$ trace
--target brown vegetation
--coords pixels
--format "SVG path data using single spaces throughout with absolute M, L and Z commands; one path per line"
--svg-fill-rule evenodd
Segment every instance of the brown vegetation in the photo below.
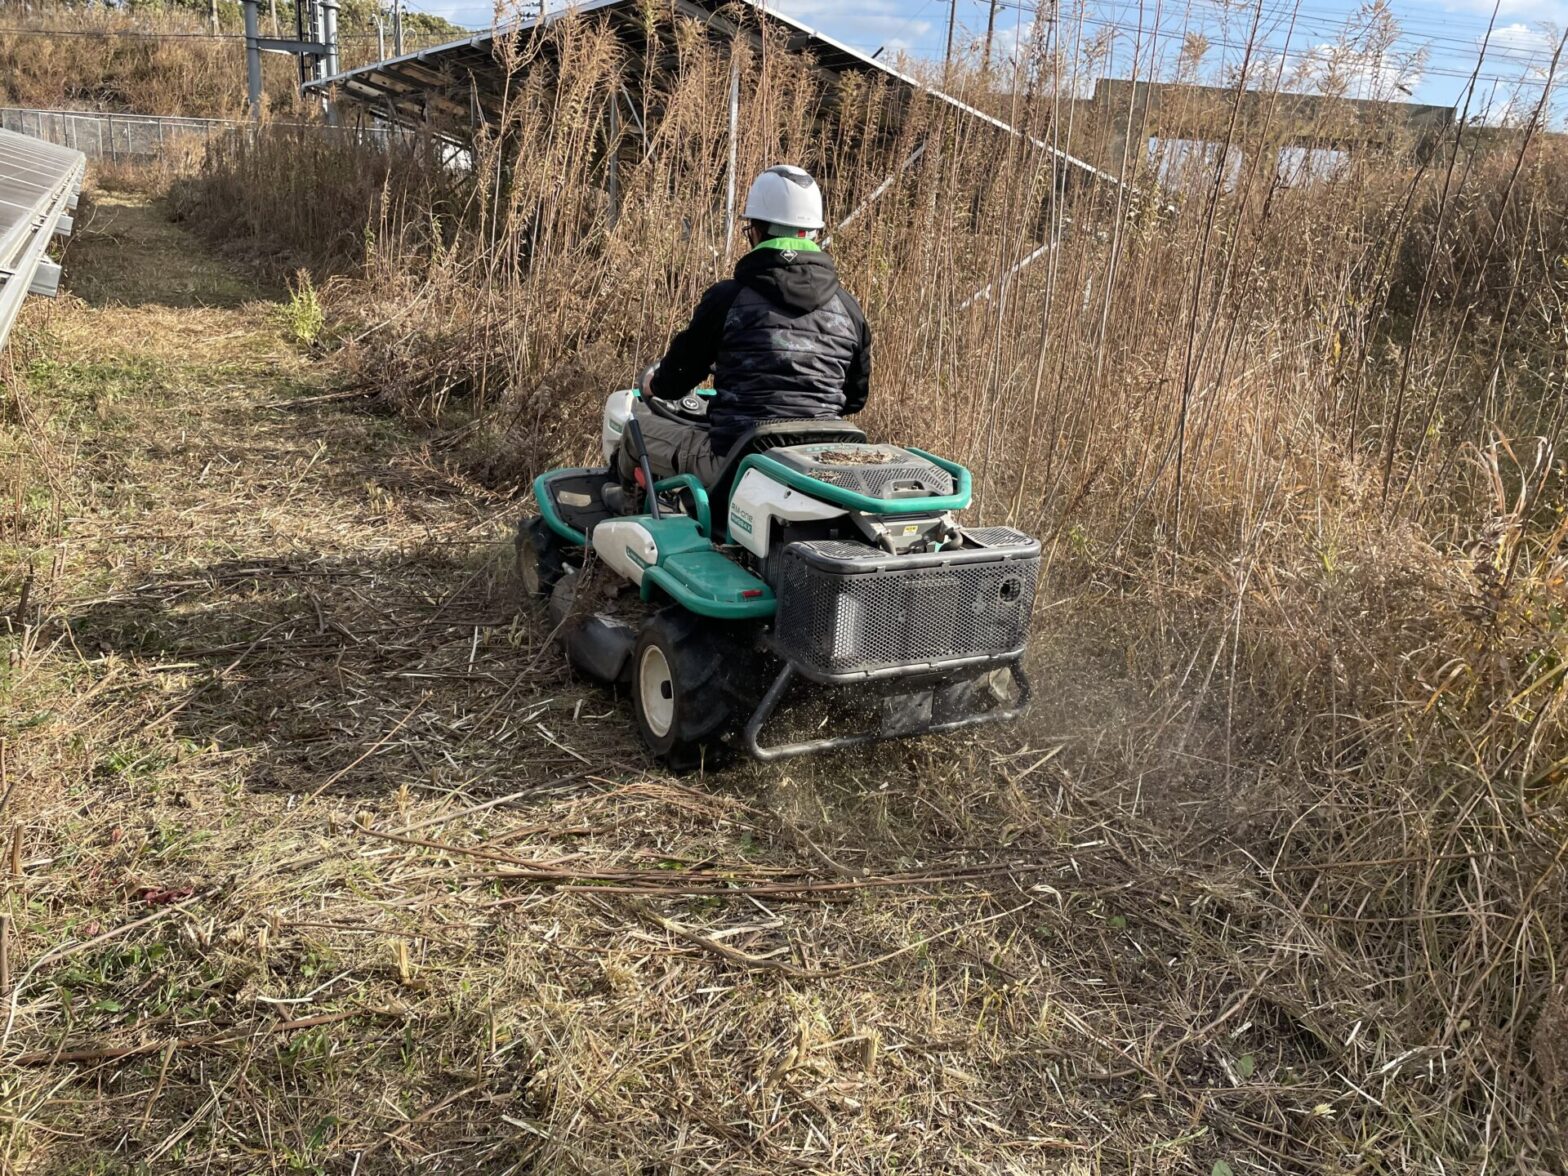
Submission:
M 1239 170 L 1189 157 L 1173 208 L 1160 209 L 1151 163 L 1126 176 L 1135 192 L 1087 182 L 1023 140 L 870 84 L 845 82 L 828 117 L 820 79 L 799 58 L 742 50 L 741 176 L 777 158 L 824 170 L 840 217 L 895 174 L 894 187 L 834 240 L 834 252 L 876 327 L 878 391 L 869 415 L 877 433 L 942 450 L 976 468 L 981 515 L 1038 531 L 1049 543 L 1055 596 L 1040 628 L 1090 629 L 1180 714 L 1170 738 L 1204 723 L 1223 727 L 1209 788 L 1257 778 L 1290 799 L 1244 850 L 1297 912 L 1263 987 L 1331 960 L 1334 991 L 1379 993 L 1381 1028 L 1446 1068 L 1406 1109 L 1436 1127 L 1409 1137 L 1411 1168 L 1464 1157 L 1487 1118 L 1523 1157 L 1558 1112 L 1532 1078 L 1529 1037 L 1564 964 L 1562 801 L 1564 620 L 1560 440 L 1564 370 L 1564 149 L 1560 141 L 1524 134 L 1482 153 L 1447 142 L 1420 164 L 1405 154 L 1357 157 L 1338 175 L 1288 187 L 1249 141 Z M 362 277 L 331 288 L 342 360 L 361 382 L 418 417 L 448 425 L 475 469 L 505 484 L 588 451 L 598 399 L 657 351 L 702 287 L 726 269 L 723 199 L 727 53 L 690 38 L 679 77 L 655 80 L 660 118 L 616 142 L 620 209 L 611 209 L 605 177 L 606 100 L 626 67 L 609 37 L 584 22 L 561 34 L 559 68 L 535 62 L 485 144 L 468 206 L 435 217 L 375 192 L 359 209 L 374 229 Z M 1010 112 L 1023 128 L 1100 159 L 1106 128 L 1061 126 L 1046 87 Z M 229 175 L 273 169 L 294 143 L 263 140 L 219 161 L 204 180 L 225 193 Z M 361 163 L 320 153 L 322 191 L 340 191 Z M 1056 247 L 1017 275 L 1010 267 L 1048 238 Z M 925 140 L 936 146 L 905 172 L 898 164 Z
M 612 717 L 603 733 L 506 724 L 567 687 L 537 626 L 513 628 L 511 649 L 444 638 L 449 609 L 488 617 L 501 598 L 482 567 L 357 569 L 369 578 L 289 595 L 254 568 L 240 580 L 261 611 L 239 634 L 171 641 L 175 661 L 195 660 L 194 735 L 241 753 L 297 797 L 356 780 L 458 789 L 467 808 L 433 833 L 418 808 L 367 801 L 367 826 L 406 839 L 346 849 L 352 803 L 314 822 L 277 815 L 288 842 L 247 858 L 236 885 L 400 940 L 416 938 L 354 1006 L 400 1023 L 316 1036 L 291 1136 L 383 1095 L 406 1117 L 360 1138 L 338 1122 L 304 1149 L 312 1163 L 366 1151 L 363 1172 L 458 1148 L 469 1169 L 594 1171 L 711 1164 L 728 1171 L 1561 1171 L 1567 1103 L 1562 1079 L 1568 662 L 1561 457 L 1568 293 L 1562 142 L 1524 133 L 1489 151 L 1358 157 L 1335 179 L 1286 187 L 1250 142 L 1234 183 L 1222 152 L 1160 197 L 1144 160 L 1128 188 L 1076 181 L 1050 154 L 926 101 L 855 82 L 825 102 L 821 78 L 800 59 L 740 49 L 743 177 L 769 161 L 795 159 L 824 174 L 840 215 L 894 185 L 834 241 L 878 339 L 873 430 L 972 464 L 979 516 L 1037 531 L 1051 566 L 1039 620 L 1038 724 L 1001 739 L 817 762 L 786 774 L 745 767 L 694 789 L 649 781 Z M 629 65 L 587 21 L 531 64 L 469 183 L 436 163 L 429 143 L 368 159 L 359 147 L 283 131 L 219 146 L 177 199 L 193 222 L 261 234 L 286 265 L 315 258 L 326 283 L 323 341 L 349 390 L 368 392 L 431 429 L 427 464 L 484 506 L 492 530 L 461 529 L 405 483 L 371 497 L 417 531 L 482 547 L 514 510 L 503 498 L 545 464 L 585 456 L 603 395 L 656 353 L 702 289 L 730 264 L 723 216 L 729 59 L 687 27 L 643 132 L 623 119 L 613 203 L 606 174 L 607 97 Z M 163 1038 L 130 1070 L 109 1066 L 152 1116 L 163 1055 L 192 1115 L 208 1096 L 186 1053 Z M 1041 137 L 1102 158 L 1105 128 L 1054 121 L 1048 77 L 1011 102 L 1010 117 Z M 509 792 L 523 738 L 552 771 L 529 774 L 523 829 L 475 808 Z M 231 698 L 229 660 L 260 654 L 267 709 Z M 36 1050 L 83 1031 L 54 1008 L 29 1006 Z M 71 760 L 69 722 L 26 768 L 36 788 Z M 775 903 L 830 879 L 855 894 L 843 907 Z M 369 540 L 336 518 L 313 532 L 307 551 Z M 336 937 L 332 967 L 366 978 L 369 954 Z M 33 632 L 55 633 L 86 606 L 61 598 Z M 246 1088 L 268 1090 L 231 1040 L 220 1045 Z
M 48 109 L 83 109 L 234 119 L 246 117 L 246 66 L 240 6 L 224 0 L 218 34 L 214 37 L 205 8 L 155 4 L 120 7 L 0 0 L 0 105 Z M 266 103 L 271 115 L 296 119 L 316 112 L 297 95 L 297 63 L 291 58 L 269 53 L 263 56 Z M 376 59 L 378 46 L 373 24 L 345 19 L 340 34 L 345 69 Z M 461 31 L 437 18 L 411 13 L 405 42 L 408 50 L 450 39 Z M 292 5 L 278 3 L 279 35 L 292 36 Z M 263 10 L 263 35 L 273 34 L 268 10 Z

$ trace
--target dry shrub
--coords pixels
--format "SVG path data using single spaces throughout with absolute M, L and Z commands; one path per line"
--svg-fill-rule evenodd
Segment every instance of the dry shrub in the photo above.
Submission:
M 7 2 L 0 5 L 0 104 L 26 107 L 125 110 L 148 114 L 240 118 L 246 110 L 244 42 L 207 37 L 210 25 L 192 10 L 162 9 L 129 11 L 106 7 L 70 7 Z M 274 111 L 295 111 L 293 63 L 272 54 L 264 63 L 268 102 Z M 50 35 L 60 29 L 71 29 L 70 35 Z
M 453 197 L 454 177 L 430 160 L 431 142 L 366 134 L 360 126 L 269 125 L 261 129 L 241 128 L 208 141 L 202 160 L 198 185 L 185 175 L 171 184 L 170 201 L 176 219 L 188 219 L 216 240 L 241 250 L 260 245 L 265 252 L 255 260 L 278 275 L 308 261 L 324 272 L 362 264 L 378 230 L 394 232 L 405 249 L 417 228 L 428 246 L 431 237 L 439 242 Z
M 213 38 L 205 10 L 150 2 L 121 7 L 48 1 L 0 0 L 0 106 L 128 111 L 149 114 L 242 119 L 247 115 L 246 68 L 240 5 L 226 0 L 219 6 L 219 36 Z M 264 100 L 271 115 L 295 118 L 319 114 L 319 106 L 299 97 L 297 64 L 290 56 L 263 54 Z M 366 9 L 348 5 L 340 21 L 340 54 L 345 69 L 376 59 L 379 47 Z M 411 12 L 406 19 L 405 49 L 412 50 L 451 39 L 462 32 L 439 17 Z M 276 5 L 280 36 L 293 35 L 293 6 L 284 0 Z M 273 34 L 267 7 L 262 8 L 262 35 Z
M 1281 944 L 1270 975 L 1318 1005 L 1376 1011 L 1379 1050 L 1430 1077 L 1347 1113 L 1383 1145 L 1391 1171 L 1471 1163 L 1482 1146 L 1525 1165 L 1561 1163 L 1562 1084 L 1555 1078 L 1564 947 L 1565 617 L 1560 443 L 1563 369 L 1562 142 L 1476 137 L 1421 163 L 1411 153 L 1357 154 L 1338 177 L 1291 187 L 1267 163 L 1267 142 L 1245 142 L 1242 168 L 1200 167 L 1171 208 L 1154 191 L 1150 160 L 1129 161 L 1135 193 L 1096 183 L 1024 140 L 863 78 L 827 83 L 798 55 L 715 46 L 689 23 L 649 25 L 679 69 L 641 77 L 603 27 L 576 18 L 557 25 L 550 54 L 512 45 L 512 92 L 503 119 L 482 134 L 462 201 L 432 154 L 373 157 L 363 177 L 341 152 L 271 135 L 212 153 L 192 198 L 201 210 L 249 200 L 243 224 L 340 264 L 351 235 L 370 226 L 363 274 L 329 292 L 348 371 L 419 419 L 448 428 L 472 465 L 503 484 L 592 451 L 599 399 L 659 352 L 703 288 L 730 267 L 725 210 L 727 86 L 732 66 L 741 76 L 740 179 L 784 158 L 821 171 L 838 217 L 890 186 L 832 242 L 847 283 L 864 301 L 877 338 L 876 390 L 867 421 L 876 432 L 943 451 L 975 467 L 980 517 L 1024 525 L 1047 540 L 1055 606 L 1098 628 L 1162 705 L 1224 729 L 1222 775 L 1268 777 L 1288 799 L 1280 825 L 1245 852 L 1280 904 L 1263 934 Z M 1076 142 L 1061 87 L 1038 75 L 1030 92 L 985 101 L 1083 154 L 1105 158 L 1104 130 L 1084 120 Z M 609 112 L 622 83 L 647 95 L 644 124 Z M 319 223 L 297 219 L 309 192 L 342 208 Z M 288 186 L 252 184 L 291 159 Z

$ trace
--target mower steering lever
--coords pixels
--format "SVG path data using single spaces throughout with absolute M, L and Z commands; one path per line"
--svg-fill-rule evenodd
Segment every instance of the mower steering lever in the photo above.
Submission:
M 639 460 L 639 470 L 643 486 L 647 496 L 648 512 L 653 519 L 657 521 L 662 517 L 650 460 L 647 453 L 641 428 L 634 411 L 627 417 L 625 429 L 635 447 Z

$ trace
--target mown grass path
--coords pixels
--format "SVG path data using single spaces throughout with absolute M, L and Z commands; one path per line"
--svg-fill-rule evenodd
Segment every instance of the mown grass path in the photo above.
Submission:
M 1237 1036 L 1225 1010 L 1269 950 L 1231 929 L 1262 898 L 1235 884 L 1199 915 L 1173 897 L 1188 875 L 1126 811 L 1097 802 L 1029 730 L 983 742 L 921 743 L 793 766 L 672 781 L 643 758 L 617 701 L 571 681 L 509 582 L 506 536 L 518 507 L 468 483 L 431 443 L 338 391 L 290 336 L 288 312 L 139 197 L 99 196 L 70 254 L 72 300 L 30 312 L 5 417 L 0 710 L 8 787 L 0 830 L 17 829 L 21 875 L 11 880 L 0 1165 L 15 1172 L 974 1172 L 1209 1171 L 1232 1124 L 1279 1122 L 1281 1147 L 1339 1148 L 1332 1119 L 1299 1112 L 1323 1100 L 1312 1025 L 1290 1010 Z

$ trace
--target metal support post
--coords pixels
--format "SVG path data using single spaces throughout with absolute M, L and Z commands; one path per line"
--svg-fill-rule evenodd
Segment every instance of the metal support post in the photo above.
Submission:
M 619 96 L 612 92 L 609 105 L 608 122 L 607 164 L 610 226 L 614 226 L 618 223 L 620 208 L 620 193 L 619 170 L 620 136 Z
M 262 99 L 262 82 L 261 51 L 259 45 L 259 21 L 258 0 L 243 0 L 243 12 L 247 73 L 247 91 L 249 110 L 253 120 L 259 121 L 261 117 Z
M 306 35 L 306 22 L 305 18 L 306 8 L 305 0 L 295 0 L 294 8 L 295 26 L 295 42 L 304 42 Z M 296 56 L 297 69 L 301 90 L 313 78 L 307 72 L 307 58 L 301 54 Z
M 394 55 L 401 57 L 404 53 L 403 0 L 394 0 Z
M 337 0 L 323 0 L 324 22 L 324 35 L 323 40 L 326 46 L 326 77 L 336 76 L 340 71 L 338 24 L 339 5 Z
M 308 9 L 311 28 L 311 40 L 323 47 L 310 58 L 310 76 L 313 81 L 323 80 L 325 76 L 325 12 L 318 0 L 312 0 Z M 325 109 L 325 99 L 323 99 L 323 109 Z
M 728 163 L 725 254 L 726 262 L 733 247 L 736 228 L 736 210 L 737 188 L 739 101 L 740 78 L 740 62 L 736 47 L 732 42 L 732 58 L 729 103 L 728 144 Z
M 328 76 L 327 72 L 326 31 L 327 17 L 325 4 L 319 0 L 311 5 L 312 29 L 312 38 L 321 47 L 311 60 L 311 75 L 313 80 L 322 81 Z M 321 96 L 322 110 L 329 124 L 332 120 L 332 108 L 329 96 L 323 91 Z

